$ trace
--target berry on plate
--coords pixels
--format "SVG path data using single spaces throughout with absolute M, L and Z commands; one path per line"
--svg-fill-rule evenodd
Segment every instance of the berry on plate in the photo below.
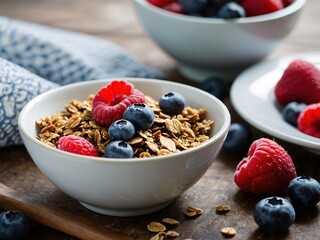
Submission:
M 159 101 L 159 106 L 162 111 L 163 112 L 170 115 L 176 115 L 180 114 L 183 110 L 185 106 L 185 101 L 184 97 L 180 94 L 176 92 L 170 92 L 161 96 L 160 100 Z
M 296 170 L 291 158 L 287 152 L 278 144 L 274 141 L 267 138 L 262 138 L 254 141 L 251 145 L 248 152 L 248 156 L 243 158 L 243 160 L 237 166 L 234 176 L 234 180 L 238 187 L 243 190 L 249 192 L 265 194 L 281 192 L 286 192 L 289 182 L 296 177 Z
M 144 94 L 139 91 L 130 83 L 126 81 L 122 80 L 114 80 L 108 84 L 104 87 L 100 89 L 93 99 L 93 103 L 92 112 L 93 118 L 96 123 L 102 126 L 109 126 L 115 121 L 121 119 L 126 108 L 132 104 L 137 103 L 144 103 L 145 101 Z
M 9 210 L 5 211 L 0 214 L 0 240 L 21 240 L 26 239 L 30 232 L 31 227 L 32 223 L 31 221 L 28 217 L 21 213 L 16 212 Z
M 73 135 L 70 135 L 66 136 L 60 137 L 57 148 L 63 151 L 64 151 L 77 154 L 91 156 L 98 156 L 98 152 L 94 145 L 84 138 L 79 136 Z
M 106 146 L 104 154 L 104 157 L 109 158 L 132 158 L 134 154 L 133 151 L 132 147 L 127 143 L 123 141 L 112 141 Z
M 288 67 L 284 71 L 282 76 L 275 86 L 275 95 L 276 99 L 281 105 L 285 105 L 291 102 L 297 102 L 309 104 L 320 102 L 320 71 L 311 63 L 305 60 L 300 59 L 296 59 L 290 63 Z
M 303 208 L 307 208 L 315 206 L 320 200 L 320 183 L 316 180 L 310 177 L 306 176 L 299 176 L 295 178 L 289 183 L 289 184 L 287 192 L 289 197 L 295 206 L 301 207 Z
M 123 118 L 129 121 L 135 126 L 136 130 L 145 130 L 151 128 L 154 122 L 154 113 L 152 109 L 146 104 L 131 104 L 125 111 L 123 115 Z
M 297 127 L 297 121 L 300 113 L 305 109 L 307 105 L 304 103 L 290 102 L 284 107 L 281 113 L 282 113 L 282 117 L 284 120 L 285 121 L 295 127 Z
M 298 129 L 302 132 L 311 136 L 315 137 L 320 138 L 320 101 L 319 103 L 311 104 L 306 107 L 299 115 L 297 122 L 298 122 Z
M 265 198 L 258 202 L 255 207 L 254 212 L 254 219 L 261 228 L 263 230 L 270 233 L 281 232 L 287 230 L 293 223 L 295 219 L 295 211 L 291 203 L 287 199 L 280 197 L 272 197 Z
M 270 13 L 275 12 L 284 8 L 284 6 L 282 0 L 243 0 L 241 3 L 241 4 L 245 10 L 246 14 L 246 16 L 256 16 Z
M 228 134 L 223 145 L 223 148 L 227 151 L 231 153 L 236 153 L 243 152 L 247 151 L 249 147 L 252 142 L 252 135 L 250 129 L 246 126 L 240 123 L 232 123 L 230 126 Z
M 108 129 L 108 136 L 110 137 L 111 141 L 120 140 L 127 141 L 131 139 L 136 133 L 136 131 L 134 125 L 129 121 L 125 119 L 120 119 L 111 124 L 111 125 Z

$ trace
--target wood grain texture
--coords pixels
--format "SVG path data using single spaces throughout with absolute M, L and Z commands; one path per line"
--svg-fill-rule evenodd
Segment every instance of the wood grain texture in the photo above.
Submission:
M 55 207 L 51 207 L 28 197 L 24 194 L 20 194 L 20 193 L 10 188 L 5 185 L 0 183 L 0 201 L 1 207 L 12 210 L 22 212 L 28 216 L 32 220 L 37 223 L 48 226 L 62 232 L 70 235 L 76 237 L 86 240 L 129 240 L 129 237 L 120 235 L 113 232 L 97 224 L 93 224 L 85 218 L 81 218 L 75 215 Z
M 92 223 L 136 239 L 148 239 L 154 235 L 147 231 L 146 225 L 151 221 L 159 221 L 164 217 L 169 217 L 179 220 L 180 224 L 173 229 L 181 234 L 178 239 L 190 238 L 195 240 L 218 239 L 224 239 L 219 230 L 224 227 L 234 227 L 238 233 L 231 239 L 288 239 L 293 240 L 320 239 L 320 228 L 319 203 L 316 208 L 303 212 L 298 212 L 296 221 L 287 232 L 276 235 L 269 235 L 264 233 L 258 228 L 253 219 L 252 212 L 256 203 L 265 196 L 251 194 L 240 191 L 233 182 L 233 173 L 238 162 L 242 159 L 243 155 L 231 155 L 222 151 L 218 158 L 200 181 L 165 209 L 145 216 L 126 218 L 104 216 L 92 212 L 84 208 L 76 201 L 70 198 L 57 189 L 36 167 L 23 146 L 18 147 L 0 148 L 0 182 L 14 189 L 20 194 L 27 196 L 49 207 L 54 207 L 87 219 Z M 179 74 L 176 62 L 158 48 L 156 44 L 147 36 L 136 17 L 130 0 L 93 0 L 89 1 L 81 0 L 1 0 L 0 15 L 36 22 L 56 27 L 83 32 L 114 42 L 133 54 L 136 58 L 148 65 L 161 70 L 167 75 L 169 80 L 196 85 Z M 319 0 L 308 0 L 297 26 L 280 48 L 267 58 L 271 58 L 293 53 L 320 50 L 320 21 L 319 17 L 320 7 Z M 276 139 L 289 153 L 292 157 L 299 175 L 308 175 L 320 180 L 320 161 L 319 156 L 306 151 L 299 147 Z M 75 238 L 42 225 L 35 224 L 29 240 L 71 240 Z M 194 205 L 204 210 L 204 214 L 194 219 L 189 219 L 184 216 L 185 208 L 190 205 Z M 225 215 L 215 214 L 214 207 L 219 204 L 226 204 L 231 206 L 231 211 Z M 229 99 L 225 99 L 225 103 L 231 112 L 233 122 L 244 122 L 237 114 L 231 106 Z M 255 138 L 264 137 L 272 137 L 251 127 Z

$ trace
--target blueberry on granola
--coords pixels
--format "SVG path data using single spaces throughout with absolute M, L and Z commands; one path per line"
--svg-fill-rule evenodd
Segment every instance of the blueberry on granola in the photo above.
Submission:
M 151 128 L 154 122 L 154 113 L 152 109 L 146 104 L 142 103 L 137 103 L 139 104 L 133 104 L 131 105 L 124 111 L 123 118 L 129 121 L 135 126 L 136 130 L 145 130 Z
M 106 146 L 104 154 L 104 157 L 109 158 L 132 158 L 134 154 L 133 151 L 132 147 L 127 143 L 123 141 L 112 141 Z
M 176 115 L 180 114 L 183 110 L 185 106 L 185 101 L 184 97 L 180 94 L 176 92 L 170 92 L 161 96 L 160 100 L 159 101 L 159 106 L 162 111 L 163 112 L 170 115 Z
M 108 136 L 110 137 L 111 141 L 120 140 L 127 141 L 134 137 L 134 136 L 136 133 L 136 131 L 134 125 L 129 121 L 125 119 L 120 119 L 111 124 L 111 125 L 108 130 Z

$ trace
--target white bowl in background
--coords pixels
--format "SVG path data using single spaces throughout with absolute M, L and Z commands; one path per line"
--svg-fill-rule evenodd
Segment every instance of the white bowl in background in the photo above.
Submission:
M 225 20 L 225 19 L 198 17 L 173 13 L 152 5 L 145 0 L 134 0 L 134 5 L 137 15 L 146 31 L 150 36 L 159 46 L 163 50 L 178 62 L 181 73 L 187 77 L 196 81 L 202 81 L 208 77 L 219 76 L 229 81 L 233 80 L 235 76 L 247 67 L 261 60 L 280 46 L 288 35 L 294 28 L 299 18 L 302 9 L 305 4 L 306 0 L 294 0 L 292 4 L 279 11 L 264 15 Z

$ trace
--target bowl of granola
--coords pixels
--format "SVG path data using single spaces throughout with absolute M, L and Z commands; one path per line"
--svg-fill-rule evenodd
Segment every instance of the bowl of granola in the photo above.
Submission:
M 102 214 L 116 216 L 133 216 L 145 214 L 164 208 L 197 182 L 204 175 L 219 153 L 228 131 L 230 123 L 230 115 L 225 105 L 215 97 L 199 89 L 186 85 L 168 81 L 152 79 L 125 78 L 116 80 L 112 79 L 97 80 L 67 85 L 41 94 L 29 102 L 20 113 L 18 124 L 21 136 L 27 150 L 36 165 L 49 180 L 64 193 L 77 200 L 86 208 Z M 135 128 L 133 134 L 126 132 L 119 134 L 123 125 L 131 127 L 127 122 L 132 122 Z M 141 114 L 139 107 L 148 110 L 146 115 Z M 168 111 L 168 107 L 180 105 L 172 111 Z M 170 100 L 170 104 L 166 104 L 166 97 Z M 132 116 L 137 117 L 136 123 Z M 119 115 L 120 108 L 123 112 Z M 130 154 L 126 155 L 129 148 Z

